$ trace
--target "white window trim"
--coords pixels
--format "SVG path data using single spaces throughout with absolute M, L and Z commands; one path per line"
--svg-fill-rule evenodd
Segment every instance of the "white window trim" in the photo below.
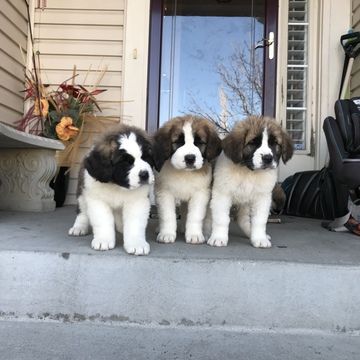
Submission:
M 305 128 L 305 150 L 296 150 L 295 153 L 299 155 L 309 155 L 313 149 L 311 149 L 312 138 L 314 135 L 314 116 L 316 103 L 311 99 L 314 99 L 314 93 L 317 87 L 317 68 L 316 64 L 317 58 L 316 54 L 312 53 L 311 49 L 318 48 L 317 43 L 317 25 L 318 21 L 317 14 L 317 0 L 309 0 L 308 5 L 308 33 L 307 70 L 306 87 L 307 108 Z M 288 0 L 279 0 L 278 48 L 278 55 L 277 72 L 277 84 L 280 84 L 277 89 L 277 98 L 276 111 L 277 117 L 280 121 L 284 129 L 286 129 L 287 103 L 287 82 L 288 60 L 287 56 L 288 52 L 288 18 L 289 4 Z
M 327 162 L 328 154 L 326 141 L 322 127 L 323 121 L 328 115 L 334 116 L 334 104 L 338 96 L 339 87 L 344 59 L 344 55 L 339 42 L 340 38 L 351 26 L 351 1 L 333 0 L 309 0 L 309 60 L 308 104 L 309 111 L 307 115 L 307 137 L 306 150 L 297 150 L 291 160 L 285 166 L 281 166 L 279 171 L 281 180 L 296 172 L 307 170 L 321 169 Z M 276 116 L 285 130 L 286 120 L 287 42 L 288 0 L 279 0 L 278 47 L 278 53 L 285 56 L 278 56 L 277 69 L 277 93 Z M 313 140 L 313 145 L 309 142 Z

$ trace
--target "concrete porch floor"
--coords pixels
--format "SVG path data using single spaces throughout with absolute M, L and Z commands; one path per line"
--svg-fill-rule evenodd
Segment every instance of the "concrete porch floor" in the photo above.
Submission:
M 150 257 L 184 259 L 237 260 L 242 261 L 279 261 L 301 263 L 310 263 L 322 265 L 360 265 L 360 238 L 350 233 L 338 233 L 330 232 L 321 227 L 321 220 L 284 216 L 280 216 L 281 224 L 273 223 L 268 224 L 268 232 L 272 237 L 273 248 L 267 249 L 256 249 L 252 247 L 247 239 L 243 237 L 235 224 L 231 225 L 229 245 L 224 248 L 216 248 L 205 245 L 189 245 L 185 243 L 182 234 L 178 234 L 175 244 L 160 244 L 155 241 L 157 220 L 150 220 L 147 232 L 147 238 L 151 247 Z M 0 251 L 21 251 L 52 252 L 67 254 L 95 254 L 103 256 L 128 256 L 122 248 L 121 234 L 118 238 L 117 245 L 114 250 L 103 252 L 92 250 L 90 246 L 91 235 L 83 237 L 71 237 L 66 234 L 75 219 L 75 206 L 66 206 L 47 213 L 13 212 L 0 211 Z
M 149 359 L 224 359 L 285 360 L 292 359 L 359 360 L 360 342 L 360 238 L 348 233 L 332 233 L 322 228 L 318 220 L 281 216 L 282 224 L 268 224 L 268 232 L 272 235 L 273 247 L 265 250 L 253 248 L 233 223 L 229 247 L 216 249 L 206 245 L 187 245 L 180 234 L 175 244 L 169 245 L 155 243 L 156 220 L 150 220 L 148 231 L 151 253 L 145 257 L 129 256 L 122 250 L 120 235 L 116 249 L 100 253 L 90 248 L 91 236 L 71 237 L 66 234 L 75 217 L 75 207 L 68 206 L 49 213 L 0 212 L 0 350 L 0 359 Z

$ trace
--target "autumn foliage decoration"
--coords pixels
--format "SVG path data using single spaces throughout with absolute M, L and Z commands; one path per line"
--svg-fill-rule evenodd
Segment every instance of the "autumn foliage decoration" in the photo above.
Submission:
M 74 84 L 75 74 L 69 79 L 60 84 L 56 90 L 50 90 L 50 86 L 42 84 L 38 76 L 34 76 L 31 74 L 26 76 L 25 101 L 30 99 L 32 104 L 29 108 L 22 119 L 18 121 L 18 129 L 24 131 L 37 135 L 43 136 L 65 142 L 71 141 L 77 137 L 83 124 L 85 116 L 93 114 L 97 110 L 101 111 L 95 96 L 107 90 L 99 89 L 93 87 L 90 91 L 81 85 Z

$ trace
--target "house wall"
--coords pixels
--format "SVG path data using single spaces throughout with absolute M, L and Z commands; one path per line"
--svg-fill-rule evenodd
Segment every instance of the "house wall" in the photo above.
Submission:
M 360 63 L 359 58 L 355 60 L 352 70 L 352 75 L 350 83 L 350 87 L 351 95 L 352 97 L 359 96 L 360 96 Z M 360 0 L 352 0 L 352 27 L 354 31 L 360 31 Z
M 84 86 L 89 89 L 96 84 L 102 70 L 107 69 L 98 87 L 108 89 L 103 93 L 97 96 L 102 112 L 98 115 L 103 115 L 115 121 L 119 121 L 122 117 L 123 79 L 123 61 L 125 0 L 108 0 L 104 1 L 94 0 L 47 0 L 45 8 L 35 8 L 34 25 L 34 49 L 40 53 L 41 74 L 43 82 L 55 86 L 72 77 L 75 64 L 77 76 L 75 82 Z M 109 123 L 97 130 L 93 127 L 85 129 L 85 140 L 81 145 L 75 164 L 70 173 L 70 180 L 66 203 L 71 204 L 75 202 L 75 198 L 77 183 L 77 175 L 80 162 L 98 132 L 102 131 Z
M 24 108 L 22 90 L 24 90 L 24 71 L 26 62 L 27 40 L 28 27 L 27 23 L 27 12 L 25 2 L 21 0 L 2 0 L 0 8 L 0 94 L 0 121 L 5 123 L 12 124 L 23 116 L 23 110 Z

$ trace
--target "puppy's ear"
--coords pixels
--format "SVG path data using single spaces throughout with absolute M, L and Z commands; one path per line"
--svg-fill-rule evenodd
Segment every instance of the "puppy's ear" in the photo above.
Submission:
M 232 131 L 223 139 L 222 143 L 222 147 L 225 154 L 228 157 L 235 163 L 239 163 L 242 161 L 243 155 L 243 151 L 245 144 L 245 133 L 238 132 Z
M 283 130 L 282 131 L 282 152 L 281 154 L 284 164 L 289 160 L 290 160 L 293 154 L 293 143 L 289 135 Z
M 110 157 L 104 156 L 99 150 L 93 149 L 90 153 L 84 160 L 84 167 L 92 177 L 101 182 L 110 182 L 112 177 L 112 166 Z
M 148 163 L 151 167 L 154 167 L 155 163 L 154 162 L 154 154 L 153 143 L 151 139 L 147 138 L 142 138 L 142 142 L 141 146 L 142 150 L 142 159 Z
M 95 147 L 84 160 L 84 167 L 92 177 L 99 181 L 104 183 L 112 181 L 113 163 L 114 159 L 113 158 L 115 150 L 118 145 L 115 139 L 111 138 L 107 138 L 101 143 L 95 146 Z
M 210 161 L 219 156 L 222 150 L 222 146 L 221 141 L 217 132 L 213 127 L 209 127 L 207 143 L 206 149 L 205 156 L 208 161 Z
M 154 137 L 153 152 L 153 156 L 155 168 L 159 173 L 166 160 L 170 158 L 171 154 L 171 136 L 169 127 L 166 126 L 161 128 L 155 133 Z

